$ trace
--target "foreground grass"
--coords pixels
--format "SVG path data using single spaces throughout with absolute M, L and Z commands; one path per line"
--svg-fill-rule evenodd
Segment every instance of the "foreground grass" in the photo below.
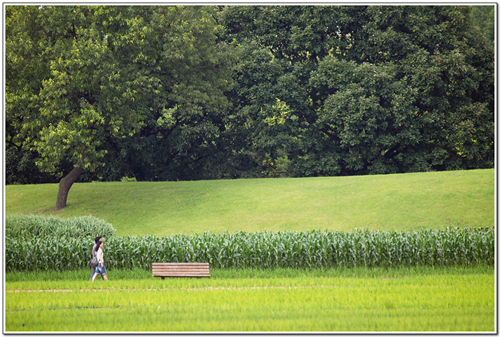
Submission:
M 129 271 L 109 271 L 110 281 L 86 282 L 89 271 L 67 272 L 57 275 L 53 273 L 27 274 L 6 274 L 5 331 L 94 331 L 96 325 L 103 331 L 494 331 L 494 267 L 481 267 L 472 268 L 331 269 L 327 270 L 303 270 L 281 269 L 272 271 L 256 270 L 211 270 L 211 279 L 153 279 L 149 272 L 139 270 Z
M 119 235 L 137 235 L 154 234 L 160 236 L 182 233 L 191 234 L 209 231 L 214 233 L 244 231 L 305 231 L 314 229 L 348 231 L 358 228 L 368 228 L 374 230 L 419 230 L 423 228 L 443 229 L 450 226 L 465 227 L 492 227 L 494 223 L 494 169 L 484 170 L 457 171 L 387 175 L 343 177 L 219 180 L 213 181 L 114 183 L 76 183 L 69 193 L 68 206 L 60 212 L 52 212 L 58 188 L 57 184 L 33 185 L 10 185 L 5 187 L 5 214 L 54 214 L 64 217 L 92 215 L 112 223 Z

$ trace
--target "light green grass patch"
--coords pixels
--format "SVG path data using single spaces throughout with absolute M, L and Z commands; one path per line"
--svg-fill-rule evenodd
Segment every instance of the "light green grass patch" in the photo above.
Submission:
M 267 277 L 250 276 L 258 270 L 251 270 L 245 275 L 236 275 L 226 271 L 210 279 L 149 279 L 90 282 L 63 280 L 56 281 L 44 291 L 37 291 L 43 283 L 23 282 L 31 285 L 32 291 L 20 286 L 22 282 L 7 282 L 5 315 L 6 319 L 6 331 L 94 331 L 96 323 L 103 331 L 494 331 L 494 269 L 490 268 L 470 268 L 465 274 L 459 270 L 442 268 L 438 269 L 425 268 L 420 270 L 404 269 L 390 271 L 361 269 L 357 271 L 314 271 L 311 276 L 301 271 L 293 277 L 282 277 L 283 269 L 275 274 L 265 270 Z
M 350 231 L 356 228 L 368 228 L 374 230 L 419 230 L 423 228 L 443 229 L 450 226 L 467 227 L 492 227 L 494 223 L 494 169 L 481 170 L 342 177 L 219 180 L 213 181 L 113 183 L 76 183 L 69 193 L 67 208 L 56 213 L 50 211 L 54 207 L 57 190 L 56 184 L 36 185 L 10 185 L 5 188 L 7 214 L 23 213 L 54 214 L 64 217 L 91 215 L 105 220 L 113 225 L 119 235 L 138 235 L 153 234 L 161 236 L 180 233 L 191 234 L 209 231 L 214 233 L 242 231 L 305 231 L 315 229 Z

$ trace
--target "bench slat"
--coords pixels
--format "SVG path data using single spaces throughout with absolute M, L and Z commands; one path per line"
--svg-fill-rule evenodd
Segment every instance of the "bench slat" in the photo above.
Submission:
M 202 269 L 206 270 L 210 268 L 207 266 L 153 266 L 153 269 Z
M 185 272 L 190 273 L 209 273 L 209 270 L 207 269 L 203 270 L 189 269 L 173 269 L 171 270 L 161 269 L 159 270 L 153 270 L 154 275 L 155 274 L 160 273 L 181 273 Z
M 209 268 L 199 267 L 163 267 L 153 267 L 153 270 L 168 270 L 166 271 L 173 270 L 179 270 L 183 269 L 190 270 L 209 270 Z
M 211 277 L 211 275 L 209 274 L 203 273 L 166 273 L 164 274 L 156 274 L 153 276 L 158 277 L 200 277 Z
M 162 277 L 162 279 L 166 277 L 211 277 L 209 273 L 209 263 L 152 263 L 152 271 L 153 277 Z
M 209 263 L 154 263 L 151 265 L 156 266 L 209 266 Z
M 153 269 L 205 269 L 205 270 L 210 268 L 207 266 L 153 266 Z

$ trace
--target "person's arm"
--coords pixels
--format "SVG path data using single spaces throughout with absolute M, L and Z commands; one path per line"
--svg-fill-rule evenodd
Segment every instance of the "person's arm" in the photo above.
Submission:
M 98 257 L 100 264 L 101 262 L 101 268 L 103 265 L 103 251 L 100 249 L 98 252 Z

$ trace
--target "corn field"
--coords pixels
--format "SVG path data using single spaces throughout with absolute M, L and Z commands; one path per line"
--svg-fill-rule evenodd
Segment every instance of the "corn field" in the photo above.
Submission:
M 357 230 L 350 232 L 327 231 L 287 232 L 243 232 L 215 234 L 208 232 L 197 235 L 175 235 L 163 237 L 151 236 L 136 237 L 128 236 L 123 237 L 115 236 L 105 240 L 104 249 L 104 258 L 107 269 L 126 269 L 139 267 L 150 271 L 153 262 L 209 262 L 212 268 L 313 268 L 358 267 L 454 266 L 493 265 L 495 256 L 495 237 L 493 229 L 447 228 L 446 230 L 396 231 L 383 232 L 367 230 Z M 35 238 L 31 239 L 13 238 L 5 236 L 5 253 L 6 271 L 68 270 L 86 268 L 90 258 L 93 242 L 87 238 Z

